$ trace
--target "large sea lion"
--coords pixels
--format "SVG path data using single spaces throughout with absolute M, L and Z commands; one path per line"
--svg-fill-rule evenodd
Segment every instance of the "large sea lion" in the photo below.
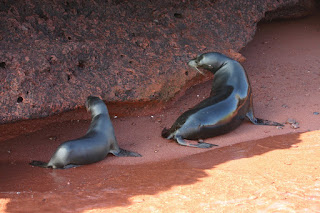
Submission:
M 121 156 L 140 157 L 140 154 L 119 148 L 115 135 L 113 126 L 111 122 L 107 108 L 105 104 L 99 97 L 89 96 L 86 101 L 86 105 L 87 111 L 90 111 L 92 116 L 92 120 L 89 128 L 86 134 L 80 138 L 62 143 L 57 149 L 48 163 L 37 161 L 32 161 L 30 164 L 34 166 L 38 166 L 48 168 L 71 168 L 80 165 L 95 163 L 102 160 L 110 153 L 116 156 Z
M 198 55 L 196 58 L 189 61 L 188 65 L 196 69 L 201 68 L 209 71 L 214 74 L 213 84 L 210 96 L 189 110 L 183 113 L 175 122 L 169 130 L 165 128 L 162 132 L 162 137 L 175 140 L 181 145 L 202 148 L 209 148 L 215 145 L 209 143 L 199 142 L 195 144 L 188 143 L 185 139 L 202 141 L 202 139 L 209 138 L 227 133 L 238 127 L 246 117 L 254 124 L 259 125 L 284 126 L 279 123 L 258 118 L 254 116 L 252 100 L 252 90 L 246 73 L 243 67 L 237 61 L 233 60 L 222 54 L 213 52 Z

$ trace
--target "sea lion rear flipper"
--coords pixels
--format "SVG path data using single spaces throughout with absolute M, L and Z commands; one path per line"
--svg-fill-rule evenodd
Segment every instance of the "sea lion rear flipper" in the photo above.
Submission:
M 171 139 L 172 135 L 171 137 L 171 133 L 170 129 L 164 128 L 161 133 L 161 135 L 162 137 L 167 139 Z
M 246 116 L 253 124 L 258 125 L 262 125 L 277 126 L 284 126 L 284 125 L 279 123 L 263 119 L 259 118 L 257 118 L 253 115 L 253 111 L 251 108 L 246 115 Z
M 254 122 L 252 122 L 256 125 L 262 125 L 277 126 L 284 126 L 284 125 L 277 122 L 267 120 L 258 118 L 255 118 L 256 120 L 255 124 Z
M 179 143 L 181 145 L 186 146 L 200 148 L 210 148 L 214 146 L 218 146 L 217 145 L 203 142 L 198 142 L 198 144 L 192 144 L 185 141 L 182 137 L 183 136 L 179 136 L 175 135 L 175 138 L 178 144 Z
M 118 157 L 141 157 L 143 156 L 138 153 L 134 152 L 119 148 L 120 149 L 119 152 L 112 152 L 114 151 L 110 152 L 114 155 Z

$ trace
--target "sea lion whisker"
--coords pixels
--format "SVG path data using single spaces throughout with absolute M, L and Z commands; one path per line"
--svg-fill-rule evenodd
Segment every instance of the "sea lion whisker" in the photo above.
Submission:
M 197 64 L 194 58 L 192 61 L 191 59 L 188 63 L 189 66 L 197 70 L 200 74 L 204 75 L 204 73 L 198 69 Z
M 194 67 L 200 74 L 205 75 L 205 74 L 196 67 Z

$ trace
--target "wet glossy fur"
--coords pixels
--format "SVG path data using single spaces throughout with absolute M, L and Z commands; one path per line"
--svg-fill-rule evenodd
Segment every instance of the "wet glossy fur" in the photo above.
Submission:
M 86 134 L 82 137 L 78 139 L 73 140 L 62 143 L 57 149 L 48 163 L 43 162 L 39 161 L 34 161 L 29 164 L 34 166 L 38 166 L 48 168 L 69 168 L 74 167 L 78 165 L 89 164 L 97 162 L 102 160 L 110 153 L 116 156 L 129 156 L 136 157 L 141 156 L 140 154 L 121 149 L 118 145 L 115 135 L 112 123 L 111 122 L 106 105 L 102 100 L 97 97 L 89 96 L 86 102 L 86 106 L 87 110 L 91 112 L 92 116 L 92 120 L 89 128 Z
M 201 142 L 197 144 L 191 144 L 183 139 L 196 140 L 209 138 L 227 133 L 238 127 L 246 117 L 253 123 L 259 125 L 283 126 L 282 124 L 257 118 L 254 117 L 252 105 L 252 96 L 251 87 L 245 71 L 241 64 L 219 53 L 213 53 L 205 53 L 188 62 L 189 66 L 196 68 L 202 68 L 209 71 L 214 74 L 213 84 L 210 96 L 189 110 L 183 113 L 175 122 L 170 129 L 164 129 L 162 132 L 162 136 L 168 139 L 174 139 L 181 145 L 203 148 L 209 148 L 214 145 Z

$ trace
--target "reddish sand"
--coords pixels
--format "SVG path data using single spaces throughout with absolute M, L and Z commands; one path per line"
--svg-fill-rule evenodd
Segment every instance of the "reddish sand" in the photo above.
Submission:
M 259 25 L 255 39 L 241 52 L 247 59 L 243 64 L 247 72 L 253 89 L 255 115 L 259 117 L 283 123 L 290 118 L 296 120 L 301 128 L 293 129 L 287 123 L 283 129 L 267 126 L 257 126 L 245 121 L 239 128 L 228 134 L 205 140 L 220 146 L 209 150 L 184 147 L 160 137 L 162 127 L 169 127 L 181 113 L 205 98 L 210 93 L 211 81 L 202 84 L 189 89 L 183 96 L 159 113 L 150 116 L 114 118 L 113 122 L 119 144 L 123 148 L 138 152 L 144 156 L 140 158 L 118 158 L 110 155 L 105 160 L 98 163 L 67 170 L 57 170 L 34 168 L 27 164 L 32 160 L 48 161 L 58 145 L 63 142 L 83 135 L 86 131 L 90 122 L 90 116 L 83 109 L 48 118 L 1 125 L 0 148 L 0 211 L 9 212 L 83 212 L 125 211 L 136 212 L 172 212 L 176 211 L 183 212 L 214 211 L 219 212 L 272 212 L 276 211 L 289 212 L 313 212 L 320 211 L 320 130 L 320 115 L 320 94 L 320 15 L 291 21 L 282 21 Z

